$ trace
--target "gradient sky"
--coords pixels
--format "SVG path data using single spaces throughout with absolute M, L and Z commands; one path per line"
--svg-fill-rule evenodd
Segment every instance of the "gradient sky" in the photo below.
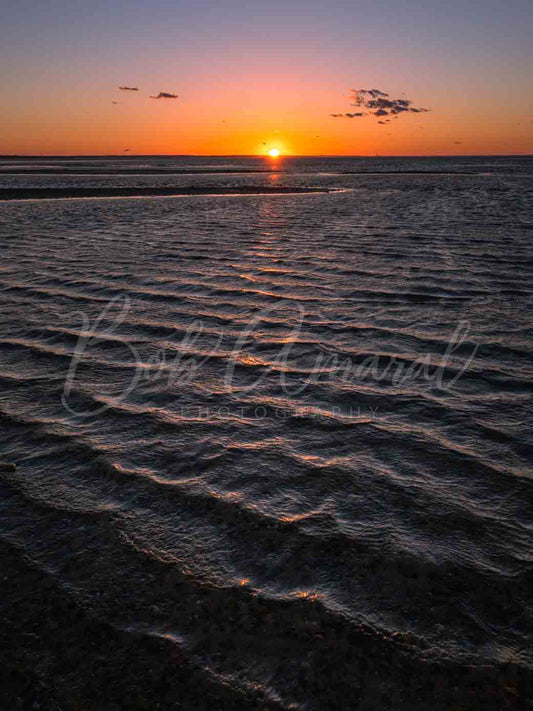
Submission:
M 122 154 L 126 147 L 139 154 L 258 154 L 276 146 L 284 153 L 303 155 L 533 154 L 533 107 L 531 87 L 533 9 L 530 0 L 488 1 L 329 0 L 200 1 L 138 0 L 4 0 L 0 33 L 1 92 L 2 100 L 0 154 Z M 349 90 L 370 87 L 413 100 L 413 105 L 432 109 L 428 114 L 404 114 L 387 125 L 379 125 L 376 118 L 334 119 L 329 114 L 356 111 L 351 105 Z M 147 97 L 162 91 L 179 94 L 178 100 L 154 100 Z M 140 92 L 118 91 L 119 85 L 139 86 Z

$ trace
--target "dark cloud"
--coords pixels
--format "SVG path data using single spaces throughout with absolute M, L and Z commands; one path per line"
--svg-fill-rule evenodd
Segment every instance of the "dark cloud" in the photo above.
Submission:
M 413 107 L 411 100 L 404 98 L 391 98 L 389 94 L 377 89 L 351 89 L 351 96 L 354 106 L 368 109 L 367 113 L 360 112 L 352 114 L 347 113 L 343 114 L 331 114 L 332 117 L 337 118 L 360 116 L 371 114 L 377 117 L 381 117 L 391 115 L 396 119 L 401 114 L 405 112 L 421 113 L 428 112 L 430 109 Z
M 393 100 L 387 99 L 379 98 L 377 99 L 368 100 L 365 105 L 369 108 L 381 110 L 384 109 L 394 109 L 403 105 L 403 100 Z M 402 101 L 402 105 L 398 102 Z
M 126 91 L 139 91 L 138 87 L 121 86 L 120 85 L 119 90 Z
M 178 95 L 160 91 L 158 95 L 156 96 L 151 96 L 148 98 L 157 99 L 174 99 L 178 98 Z
M 331 114 L 329 115 L 335 118 L 352 118 L 365 116 L 366 114 L 361 112 L 358 112 L 354 113 L 335 114 Z
M 462 142 L 460 141 L 455 141 L 454 144 L 457 145 L 462 145 Z
M 363 89 L 355 90 L 357 89 L 352 89 L 352 93 L 354 94 L 357 101 L 360 101 L 360 103 L 364 103 L 365 97 L 371 97 L 376 100 L 379 97 L 387 97 L 390 95 L 377 89 L 371 89 L 367 90 Z
M 117 105 L 119 103 L 115 101 L 112 101 L 112 105 L 113 104 Z

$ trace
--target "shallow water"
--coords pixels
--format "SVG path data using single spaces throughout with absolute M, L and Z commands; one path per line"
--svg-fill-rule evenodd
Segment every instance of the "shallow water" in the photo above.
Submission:
M 532 669 L 532 425 L 533 159 L 504 158 L 438 159 L 285 159 L 270 173 L 167 175 L 101 175 L 125 163 L 111 160 L 85 165 L 99 175 L 0 175 L 0 187 L 157 186 L 276 186 L 347 188 L 330 194 L 26 201 L 0 205 L 2 318 L 0 336 L 2 459 L 18 466 L 0 471 L 0 536 L 59 581 L 83 608 L 121 628 L 173 639 L 214 675 L 234 685 L 253 685 L 285 707 L 315 708 L 313 698 L 277 669 L 279 660 L 260 645 L 217 650 L 199 638 L 197 626 L 177 611 L 166 577 L 176 571 L 200 586 L 221 591 L 221 611 L 234 594 L 267 602 L 270 609 L 299 600 L 348 626 L 363 624 L 382 632 L 409 635 L 425 655 L 477 664 L 508 662 Z M 128 162 L 129 169 L 269 169 L 264 159 L 157 159 Z M 417 170 L 428 174 L 356 174 Z

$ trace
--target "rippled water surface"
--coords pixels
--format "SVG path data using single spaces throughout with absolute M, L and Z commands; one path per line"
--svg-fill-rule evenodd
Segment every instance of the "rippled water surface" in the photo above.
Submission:
M 82 608 L 120 628 L 174 640 L 210 675 L 233 687 L 255 688 L 282 707 L 324 708 L 305 684 L 298 684 L 266 643 L 228 642 L 239 623 L 228 611 L 237 597 L 244 611 L 260 600 L 274 619 L 292 605 L 326 622 L 331 619 L 413 639 L 419 657 L 448 658 L 475 665 L 511 662 L 526 670 L 532 668 L 532 425 L 533 159 L 282 159 L 274 168 L 263 159 L 164 159 L 68 164 L 88 173 L 68 174 L 64 164 L 53 163 L 59 174 L 0 173 L 0 187 L 157 186 L 264 186 L 345 188 L 329 194 L 212 196 L 0 202 L 1 256 L 0 394 L 3 468 L 0 473 L 0 537 L 57 580 Z M 226 638 L 206 639 L 193 613 L 204 589 L 218 591 L 216 618 L 225 617 Z M 278 631 L 293 666 L 308 663 L 306 646 Z M 126 169 L 220 171 L 188 174 L 104 174 Z M 172 579 L 175 574 L 193 586 L 185 603 Z M 43 167 L 42 161 L 0 166 L 2 170 Z M 225 174 L 223 170 L 268 170 Z

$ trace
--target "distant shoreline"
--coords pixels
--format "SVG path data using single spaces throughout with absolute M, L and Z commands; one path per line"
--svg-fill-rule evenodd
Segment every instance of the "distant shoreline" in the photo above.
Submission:
M 142 187 L 120 188 L 15 188 L 0 189 L 0 201 L 19 200 L 89 198 L 140 197 L 147 196 L 161 197 L 170 196 L 220 195 L 298 194 L 321 193 L 339 192 L 332 189 L 325 188 L 273 187 L 261 187 L 236 187 L 232 188 L 202 187 Z

